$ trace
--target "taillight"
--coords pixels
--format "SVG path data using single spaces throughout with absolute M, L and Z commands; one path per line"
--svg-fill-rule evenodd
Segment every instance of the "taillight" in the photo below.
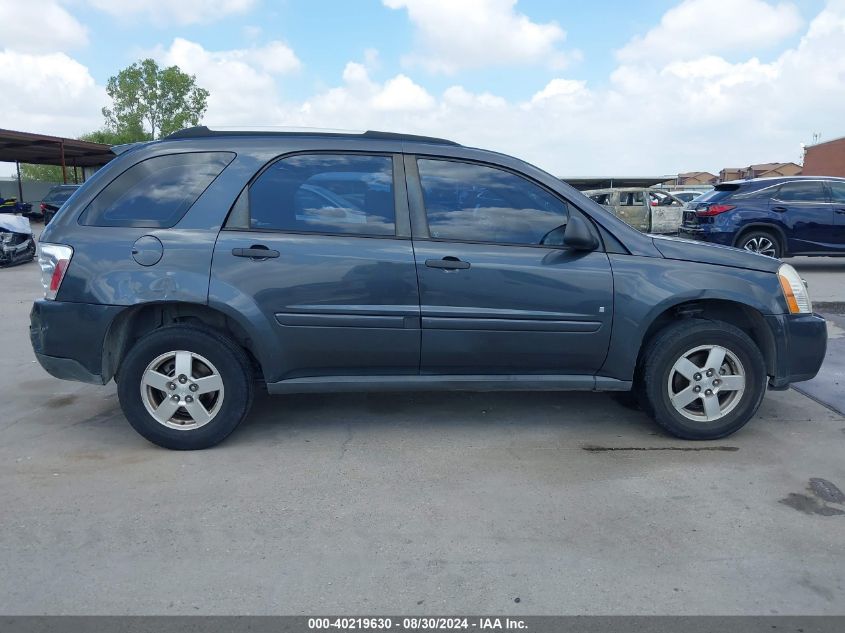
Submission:
M 45 203 L 44 205 L 43 201 L 40 205 L 40 209 L 42 213 L 46 211 L 47 207 Z
M 714 204 L 709 206 L 702 209 L 696 210 L 696 214 L 701 217 L 708 217 L 717 215 L 734 209 L 736 205 L 724 204 Z
M 64 245 L 41 243 L 38 249 L 38 257 L 41 270 L 41 282 L 44 289 L 45 299 L 54 300 L 60 288 L 73 254 L 72 248 Z

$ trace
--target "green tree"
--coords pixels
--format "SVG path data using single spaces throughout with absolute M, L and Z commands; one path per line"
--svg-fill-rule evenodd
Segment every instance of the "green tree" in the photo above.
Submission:
M 207 108 L 208 91 L 196 85 L 196 78 L 183 72 L 176 66 L 162 68 L 152 59 L 144 59 L 125 68 L 108 80 L 106 90 L 112 101 L 112 107 L 105 107 L 102 111 L 107 123 L 106 130 L 134 140 L 146 140 L 160 138 L 185 127 L 197 125 Z
M 35 164 L 20 164 L 21 180 L 35 180 L 47 182 L 62 183 L 62 172 L 60 166 Z M 72 180 L 72 172 L 70 175 Z

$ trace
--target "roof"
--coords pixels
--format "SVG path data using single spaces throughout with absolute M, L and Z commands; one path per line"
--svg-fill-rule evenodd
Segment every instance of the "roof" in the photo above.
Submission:
M 808 149 L 816 147 L 827 144 L 840 142 L 845 141 L 845 136 L 840 137 L 812 144 L 805 146 L 805 149 Z
M 110 161 L 114 156 L 109 145 L 61 137 L 2 129 L 0 129 L 0 161 L 40 164 L 61 165 L 63 147 L 66 166 L 100 166 Z
M 627 187 L 635 187 L 646 188 L 670 180 L 674 180 L 674 177 L 660 176 L 653 176 L 651 177 L 602 177 L 580 178 L 570 178 L 564 177 L 560 179 L 566 183 L 579 190 Z
M 460 146 L 456 142 L 446 139 L 434 137 L 371 130 L 362 132 L 312 129 L 286 129 L 282 128 L 252 129 L 212 129 L 206 126 L 196 126 L 181 130 L 169 135 L 165 139 L 186 139 L 228 136 L 295 136 L 356 138 L 374 140 L 388 140 L 403 141 Z
M 748 179 L 740 179 L 728 181 L 714 185 L 717 189 L 724 185 L 739 185 L 747 183 L 784 181 L 809 180 L 826 180 L 845 181 L 845 177 L 827 176 L 799 175 L 791 176 L 767 176 Z

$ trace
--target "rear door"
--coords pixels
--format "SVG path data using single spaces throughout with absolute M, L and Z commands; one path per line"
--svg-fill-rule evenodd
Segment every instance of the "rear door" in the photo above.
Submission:
M 269 325 L 273 338 L 260 344 L 272 346 L 277 368 L 267 381 L 306 377 L 372 374 L 418 374 L 420 349 L 419 302 L 401 156 L 387 153 L 350 153 L 329 152 L 286 155 L 267 166 L 242 193 L 216 243 L 209 292 L 212 301 L 240 301 L 239 311 L 258 310 Z
M 417 270 L 420 287 L 422 326 L 421 372 L 425 374 L 542 374 L 591 375 L 602 365 L 608 346 L 611 328 L 613 292 L 612 276 L 607 255 L 602 251 L 584 252 L 561 247 L 564 228 L 574 208 L 538 183 L 503 168 L 459 160 L 408 156 L 406 160 Z
M 768 204 L 770 211 L 782 215 L 784 224 L 789 228 L 787 236 L 789 244 L 788 251 L 795 253 L 810 252 L 825 252 L 834 250 L 832 235 L 834 220 L 834 212 L 823 182 L 819 180 L 798 180 L 783 183 Z

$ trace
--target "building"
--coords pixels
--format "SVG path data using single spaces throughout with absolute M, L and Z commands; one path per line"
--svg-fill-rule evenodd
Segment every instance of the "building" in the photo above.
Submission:
M 723 168 L 719 173 L 719 182 L 725 182 L 734 180 L 738 180 L 743 178 L 744 169 L 740 168 Z
M 802 167 L 794 162 L 788 162 L 786 163 L 771 163 L 755 164 L 751 165 L 744 170 L 743 178 L 748 179 L 766 177 L 777 177 L 801 175 L 802 171 Z
M 679 173 L 675 180 L 674 184 L 681 186 L 702 185 L 714 185 L 718 181 L 717 176 L 709 172 L 703 171 L 698 171 L 694 172 Z
M 794 162 L 788 162 L 784 163 L 772 163 L 752 164 L 745 168 L 723 168 L 719 173 L 718 182 L 726 182 L 734 180 L 768 177 L 797 176 L 802 174 L 802 167 Z
M 803 172 L 805 175 L 824 176 L 836 176 L 845 177 L 845 137 L 838 138 L 806 147 L 805 152 Z

